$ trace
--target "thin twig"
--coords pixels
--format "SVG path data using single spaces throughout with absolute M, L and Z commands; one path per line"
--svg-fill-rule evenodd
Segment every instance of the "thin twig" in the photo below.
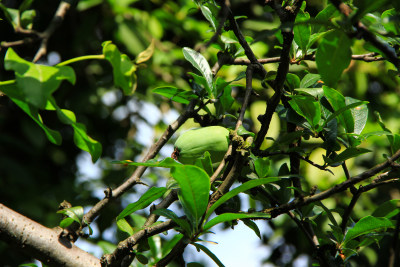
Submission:
M 129 178 L 123 183 L 115 189 L 112 190 L 110 196 L 107 196 L 94 205 L 90 211 L 84 215 L 83 222 L 85 225 L 90 223 L 99 215 L 101 211 L 111 200 L 119 197 L 133 186 L 140 182 L 140 178 L 148 167 L 143 166 L 139 166 Z M 192 100 L 186 109 L 185 112 L 180 115 L 175 122 L 172 123 L 165 131 L 158 141 L 154 144 L 152 146 L 144 157 L 142 161 L 143 163 L 155 157 L 161 149 L 171 137 L 175 132 L 188 118 L 192 117 L 194 107 L 197 101 Z
M 290 203 L 284 204 L 278 207 L 271 208 L 263 210 L 263 212 L 271 214 L 272 217 L 275 217 L 286 212 L 306 205 L 311 203 L 325 199 L 333 195 L 346 190 L 351 186 L 361 182 L 379 173 L 387 168 L 392 167 L 393 163 L 400 157 L 400 148 L 393 156 L 384 162 L 375 166 L 372 168 L 341 183 L 336 185 L 331 188 L 317 194 L 311 196 L 307 196 L 303 198 L 296 199 Z
M 364 40 L 369 42 L 377 48 L 384 53 L 388 60 L 392 63 L 398 68 L 400 68 L 400 58 L 396 55 L 395 50 L 386 43 L 380 41 L 376 36 L 376 35 L 369 31 L 365 25 L 359 21 L 355 21 L 353 25 L 356 30 L 356 36 L 361 36 Z M 329 0 L 345 17 L 349 18 L 351 13 L 352 13 L 352 9 L 348 5 L 344 3 L 340 0 Z

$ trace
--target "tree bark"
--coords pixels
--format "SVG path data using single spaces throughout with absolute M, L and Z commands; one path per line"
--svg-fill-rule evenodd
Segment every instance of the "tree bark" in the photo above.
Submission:
M 100 266 L 100 261 L 92 255 L 82 250 L 65 238 L 60 235 L 63 230 L 61 228 L 57 229 L 51 229 L 44 226 L 12 210 L 0 203 L 0 239 L 17 247 L 22 251 L 35 258 L 47 265 L 52 266 L 90 267 L 91 266 Z

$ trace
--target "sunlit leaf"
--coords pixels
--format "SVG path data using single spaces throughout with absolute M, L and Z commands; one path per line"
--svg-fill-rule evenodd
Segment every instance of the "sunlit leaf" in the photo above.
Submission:
M 117 220 L 121 219 L 137 211 L 138 210 L 146 208 L 148 206 L 157 199 L 163 196 L 167 189 L 164 187 L 153 187 L 148 190 L 135 202 L 130 204 L 118 215 Z
M 199 71 L 206 80 L 207 82 L 207 87 L 206 89 L 208 93 L 210 98 L 215 98 L 215 94 L 213 82 L 213 75 L 210 67 L 207 61 L 204 57 L 204 56 L 192 49 L 187 47 L 184 47 L 182 51 L 183 51 L 184 57 Z
M 351 44 L 351 40 L 347 36 L 346 34 L 340 31 L 334 30 L 325 35 L 324 38 L 317 48 L 316 57 L 316 62 L 320 76 L 326 85 L 334 87 L 340 78 L 342 74 L 343 70 L 347 68 L 351 60 L 352 53 L 350 48 Z
M 49 98 L 58 88 L 63 80 L 66 80 L 73 84 L 75 83 L 75 74 L 72 68 L 68 66 L 48 66 L 32 63 L 21 58 L 16 54 L 12 48 L 9 48 L 6 54 L 4 63 L 5 69 L 15 71 L 16 81 L 16 85 L 21 91 L 25 100 L 37 108 L 44 109 Z

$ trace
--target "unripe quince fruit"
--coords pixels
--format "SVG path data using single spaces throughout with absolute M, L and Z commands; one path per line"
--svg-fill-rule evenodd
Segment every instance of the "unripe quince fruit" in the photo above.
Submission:
M 171 157 L 177 160 L 183 164 L 194 164 L 197 159 L 203 156 L 206 151 L 210 153 L 212 164 L 220 162 L 223 158 L 225 154 L 228 149 L 229 143 L 229 130 L 223 127 L 219 126 L 210 126 L 208 127 L 204 127 L 191 130 L 185 132 L 179 136 L 175 143 L 175 149 Z

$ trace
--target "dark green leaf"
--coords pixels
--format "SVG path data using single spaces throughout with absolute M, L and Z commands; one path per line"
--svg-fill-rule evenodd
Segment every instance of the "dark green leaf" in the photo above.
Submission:
M 171 86 L 164 86 L 153 89 L 153 93 L 156 93 L 168 98 L 176 102 L 185 104 L 189 104 L 190 100 L 198 98 L 197 94 L 196 96 L 192 91 L 189 91 L 181 89 Z
M 136 256 L 137 260 L 141 263 L 145 265 L 148 264 L 149 261 L 147 257 L 141 253 L 137 253 Z
M 337 163 L 339 163 L 351 158 L 356 157 L 362 154 L 367 153 L 372 151 L 370 150 L 362 148 L 350 147 L 346 149 L 338 155 L 332 160 L 328 159 L 326 159 L 329 164 L 329 165 L 333 165 Z
M 325 35 L 323 41 L 319 45 L 316 54 L 316 62 L 320 76 L 326 85 L 334 87 L 340 78 L 342 74 L 343 70 L 347 68 L 351 60 L 352 53 L 350 48 L 351 44 L 351 41 L 345 33 L 335 30 Z
M 118 215 L 117 220 L 121 219 L 137 211 L 138 210 L 145 208 L 151 204 L 154 201 L 159 198 L 163 196 L 167 189 L 164 187 L 152 187 L 141 196 L 138 201 L 135 202 L 130 204 Z
M 16 87 L 14 83 L 11 85 L 6 85 L 0 86 L 0 90 L 4 93 L 18 106 L 26 113 L 42 128 L 46 135 L 49 141 L 55 144 L 60 145 L 62 141 L 61 134 L 57 131 L 51 129 L 44 124 L 38 110 L 38 108 L 28 103 L 24 100 L 24 96 L 22 90 Z
M 372 214 L 372 216 L 377 217 L 382 217 L 391 218 L 397 215 L 400 211 L 400 199 L 394 199 L 385 202 L 378 207 Z
M 180 218 L 172 211 L 168 209 L 157 209 L 152 212 L 152 213 L 158 215 L 163 216 L 174 221 L 174 222 L 178 224 L 183 231 L 187 236 L 190 236 L 192 232 L 191 229 L 191 228 L 187 220 Z
M 354 15 L 352 15 L 352 21 L 355 22 L 359 20 L 366 14 L 370 12 L 374 12 L 375 11 L 384 5 L 389 1 L 387 0 L 382 0 L 378 1 L 374 0 L 365 0 L 361 1 L 358 1 L 357 4 L 358 9 L 356 11 Z
M 261 234 L 259 229 L 256 223 L 249 219 L 242 219 L 243 223 L 248 227 L 254 231 L 257 236 L 261 239 Z
M 289 73 L 288 73 L 286 77 L 286 83 L 287 83 L 290 90 L 291 91 L 295 90 L 295 89 L 300 87 L 300 79 L 297 75 Z
M 297 95 L 299 96 L 292 96 L 292 98 L 289 102 L 289 103 L 294 110 L 300 115 L 304 117 L 312 127 L 315 131 L 316 130 L 318 125 L 321 118 L 321 110 L 319 102 L 314 99 L 314 97 L 307 96 L 303 96 Z
M 201 250 L 205 253 L 220 267 L 224 267 L 224 266 L 220 260 L 219 260 L 217 256 L 212 253 L 208 248 L 200 244 L 196 243 L 192 243 L 197 249 Z

